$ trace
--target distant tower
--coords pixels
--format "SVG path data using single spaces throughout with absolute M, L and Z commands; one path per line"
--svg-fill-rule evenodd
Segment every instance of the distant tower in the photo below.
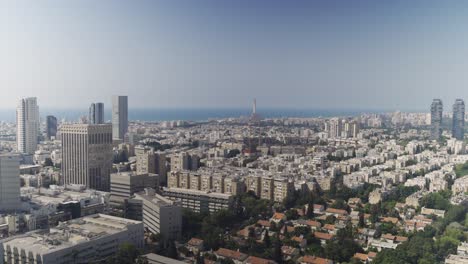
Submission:
M 90 124 L 103 124 L 104 122 L 104 104 L 102 103 L 92 103 L 89 109 L 89 116 L 88 120 Z
M 459 140 L 463 140 L 464 138 L 465 115 L 465 105 L 463 100 L 461 99 L 456 99 L 456 100 L 453 106 L 453 117 L 452 132 L 452 136 L 457 139 Z
M 441 136 L 442 132 L 442 120 L 443 108 L 443 104 L 441 99 L 434 99 L 431 105 L 431 138 L 435 140 L 439 140 Z
M 252 114 L 255 115 L 256 115 L 256 100 L 254 97 L 253 102 L 253 107 Z
M 50 115 L 46 117 L 46 135 L 49 140 L 53 137 L 56 137 L 57 133 L 57 118 L 54 116 Z
M 113 96 L 112 101 L 112 131 L 114 139 L 119 139 L 123 140 L 125 135 L 128 130 L 128 96 Z
M 34 97 L 30 98 L 25 98 L 20 100 L 18 104 L 17 111 L 17 146 L 18 152 L 28 154 L 34 154 L 37 148 L 38 141 L 38 137 L 40 125 L 39 110 L 37 103 L 37 99 Z

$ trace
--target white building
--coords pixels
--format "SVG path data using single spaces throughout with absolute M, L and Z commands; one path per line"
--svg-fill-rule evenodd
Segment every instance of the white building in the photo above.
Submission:
M 144 228 L 142 222 L 106 215 L 98 214 L 61 223 L 58 226 L 47 231 L 41 230 L 11 237 L 0 241 L 0 264 L 11 263 L 65 264 L 72 263 L 88 263 L 107 258 L 116 254 L 121 244 L 128 243 L 135 245 L 135 247 L 140 248 L 144 247 Z
M 37 99 L 34 97 L 30 98 L 25 98 L 20 100 L 17 107 L 17 146 L 18 152 L 28 154 L 34 154 L 37 148 L 38 140 L 38 136 L 40 125 L 39 108 L 37 104 Z
M 145 227 L 155 234 L 161 234 L 164 239 L 179 239 L 182 233 L 182 207 L 178 203 L 155 193 L 154 189 L 146 188 L 144 192 L 135 194 L 135 200 L 140 201 L 142 208 L 142 219 Z M 132 203 L 136 201 L 131 201 Z

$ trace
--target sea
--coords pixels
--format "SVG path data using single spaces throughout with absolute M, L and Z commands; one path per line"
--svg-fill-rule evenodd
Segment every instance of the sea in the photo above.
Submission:
M 134 121 L 169 121 L 174 120 L 197 121 L 204 121 L 212 119 L 235 118 L 251 115 L 251 109 L 233 108 L 222 108 L 218 109 L 212 108 L 208 108 L 166 109 L 162 108 L 158 109 L 148 109 L 129 109 L 129 120 Z M 299 117 L 297 118 L 316 117 L 349 116 L 356 116 L 365 113 L 379 113 L 390 112 L 387 110 L 348 110 L 344 109 L 338 110 L 310 109 L 277 109 L 271 108 L 259 109 L 258 107 L 257 112 L 261 117 L 266 118 Z M 60 120 L 71 121 L 71 122 L 79 120 L 83 116 L 88 116 L 87 110 L 83 109 L 56 109 L 40 108 L 40 114 L 43 121 L 47 115 L 52 115 L 56 117 Z M 9 122 L 15 122 L 16 116 L 15 109 L 0 109 L 0 121 Z M 111 120 L 111 113 L 109 109 L 105 113 L 105 120 Z

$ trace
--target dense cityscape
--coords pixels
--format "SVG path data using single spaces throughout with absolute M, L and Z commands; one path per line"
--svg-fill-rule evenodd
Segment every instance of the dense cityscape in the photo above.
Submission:
M 128 120 L 128 96 L 113 96 L 112 101 L 112 120 L 104 120 L 104 103 L 91 103 L 88 115 L 76 120 L 61 120 L 53 115 L 41 118 L 38 98 L 24 98 L 18 102 L 16 123 L 1 122 L 0 132 L 1 153 L 0 158 L 0 263 L 231 263 L 254 264 L 297 263 L 306 264 L 339 263 L 468 263 L 467 231 L 468 227 L 468 157 L 465 138 L 465 103 L 460 98 L 454 102 L 452 111 L 445 111 L 442 100 L 434 99 L 427 113 L 396 112 L 325 118 L 262 118 L 253 99 L 251 116 L 199 121 L 176 121 L 148 122 Z

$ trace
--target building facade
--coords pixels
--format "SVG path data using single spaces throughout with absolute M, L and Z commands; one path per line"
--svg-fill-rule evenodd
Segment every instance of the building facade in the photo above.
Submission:
M 17 107 L 16 117 L 17 121 L 17 146 L 18 152 L 26 154 L 34 154 L 37 148 L 38 141 L 38 137 L 40 125 L 39 108 L 37 104 L 37 100 L 34 96 L 30 98 L 25 98 L 20 100 Z
M 19 155 L 9 154 L 2 154 L 0 157 L 0 211 L 14 211 L 20 207 L 20 186 L 19 159 Z
M 110 175 L 112 168 L 113 157 L 112 146 L 112 126 L 109 124 L 92 125 L 88 124 L 72 124 L 70 125 L 63 125 L 60 130 L 62 139 L 62 172 L 64 184 L 81 184 L 93 189 L 104 191 L 109 191 L 110 187 Z

